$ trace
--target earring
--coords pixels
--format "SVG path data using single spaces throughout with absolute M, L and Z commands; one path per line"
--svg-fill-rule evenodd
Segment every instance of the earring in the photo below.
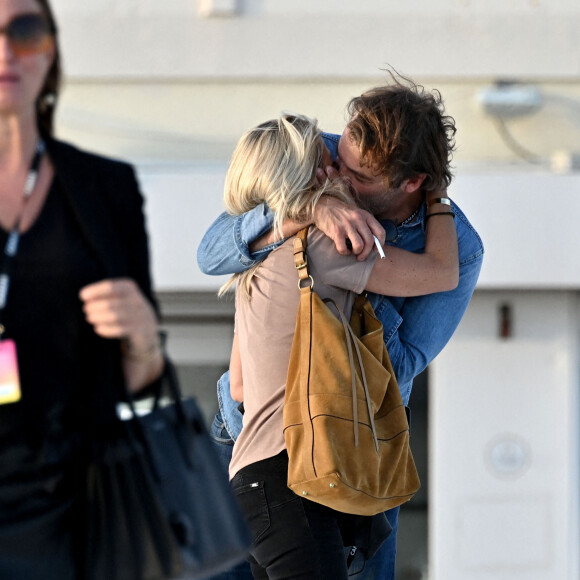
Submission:
M 40 97 L 39 102 L 39 110 L 43 113 L 55 107 L 56 101 L 56 95 L 53 93 L 47 93 Z

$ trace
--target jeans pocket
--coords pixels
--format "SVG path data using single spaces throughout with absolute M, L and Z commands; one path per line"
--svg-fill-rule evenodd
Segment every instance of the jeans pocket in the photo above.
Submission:
M 237 485 L 234 478 L 232 482 L 232 487 L 245 518 L 252 536 L 252 543 L 256 543 L 260 538 L 270 527 L 270 518 L 268 505 L 264 490 L 264 481 L 259 481 L 247 484 Z
M 216 414 L 210 428 L 210 435 L 215 442 L 219 444 L 224 445 L 233 446 L 234 442 L 227 431 L 224 424 Z

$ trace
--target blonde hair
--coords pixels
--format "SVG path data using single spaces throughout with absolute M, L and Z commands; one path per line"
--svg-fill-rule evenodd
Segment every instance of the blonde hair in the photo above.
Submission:
M 263 203 L 267 204 L 274 213 L 274 233 L 277 239 L 282 239 L 282 225 L 284 219 L 307 223 L 311 220 L 316 203 L 322 194 L 333 195 L 348 203 L 353 203 L 347 185 L 340 180 L 328 181 L 322 185 L 317 184 L 316 170 L 322 163 L 324 144 L 316 121 L 302 115 L 282 114 L 278 118 L 263 123 L 245 133 L 238 142 L 227 173 L 224 191 L 224 200 L 227 211 L 233 215 L 240 215 Z M 219 291 L 220 296 L 236 281 L 244 286 L 249 297 L 251 278 L 259 265 L 234 276 Z

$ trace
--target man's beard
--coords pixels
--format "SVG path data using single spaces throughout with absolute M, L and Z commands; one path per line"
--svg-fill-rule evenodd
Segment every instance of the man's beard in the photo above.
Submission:
M 361 197 L 357 192 L 353 192 L 355 200 L 358 206 L 375 216 L 381 217 L 380 216 L 392 209 L 391 207 L 394 200 L 398 198 L 401 192 L 397 189 L 386 189 L 374 193 L 365 195 Z

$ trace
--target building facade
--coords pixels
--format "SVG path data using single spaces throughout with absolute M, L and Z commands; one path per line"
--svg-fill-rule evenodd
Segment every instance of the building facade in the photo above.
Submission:
M 580 73 L 580 6 L 576 0 L 486 0 L 360 0 L 356 2 L 320 0 L 90 0 L 53 0 L 61 30 L 66 82 L 58 113 L 57 134 L 79 145 L 136 163 L 146 200 L 155 278 L 172 355 L 178 363 L 185 384 L 202 398 L 209 416 L 214 410 L 213 391 L 218 374 L 227 367 L 233 324 L 233 304 L 214 297 L 223 279 L 205 278 L 197 268 L 195 254 L 202 234 L 222 209 L 222 185 L 230 155 L 242 131 L 285 110 L 315 116 L 326 131 L 342 132 L 346 102 L 366 88 L 384 82 L 388 65 L 441 93 L 458 126 L 455 179 L 451 193 L 482 236 L 486 249 L 484 267 L 472 303 L 454 338 L 415 388 L 411 403 L 419 412 L 417 447 L 425 483 L 416 508 L 410 507 L 401 524 L 400 577 L 436 580 L 576 580 L 580 575 L 579 439 L 580 263 L 576 255 L 580 245 Z

